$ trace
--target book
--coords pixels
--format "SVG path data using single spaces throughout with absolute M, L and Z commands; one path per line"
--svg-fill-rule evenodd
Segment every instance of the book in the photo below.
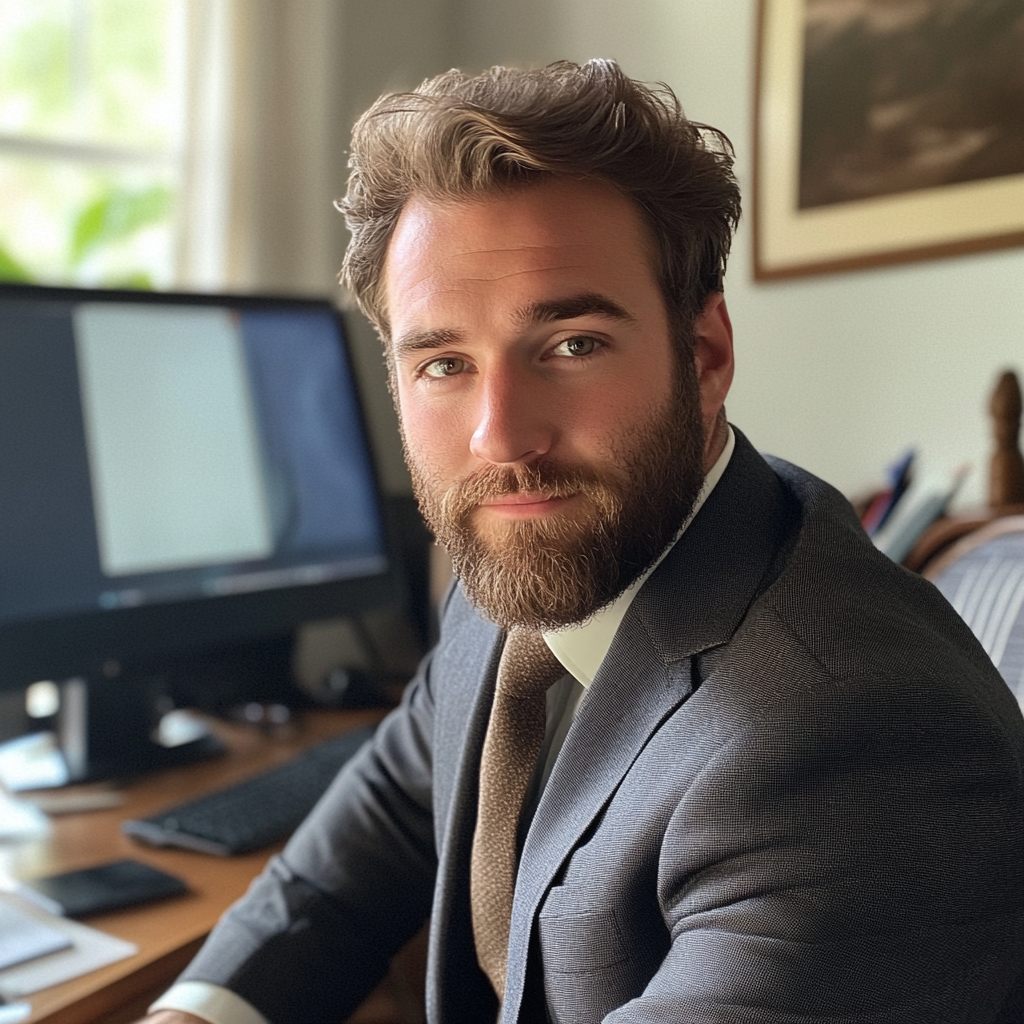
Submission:
M 887 486 L 873 497 L 861 520 L 865 530 L 871 537 L 884 525 L 911 483 L 916 451 L 911 447 L 887 469 Z
M 876 547 L 895 562 L 902 562 L 927 528 L 945 512 L 969 471 L 969 466 L 956 469 L 953 474 L 933 472 L 920 477 L 911 484 L 883 527 L 871 537 Z

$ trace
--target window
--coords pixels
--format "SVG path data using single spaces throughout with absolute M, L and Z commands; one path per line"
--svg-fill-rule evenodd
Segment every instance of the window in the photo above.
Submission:
M 189 22 L 190 4 L 185 0 L 4 0 L 0 5 L 0 240 L 0 278 L 44 283 L 167 288 L 176 282 L 184 214 L 182 188 L 185 171 Z

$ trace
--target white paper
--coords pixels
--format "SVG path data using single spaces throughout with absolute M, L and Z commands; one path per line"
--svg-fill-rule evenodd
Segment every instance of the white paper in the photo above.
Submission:
M 45 814 L 29 802 L 11 797 L 0 788 L 0 842 L 22 841 L 44 837 L 50 830 L 50 824 Z
M 42 731 L 18 737 L 0 745 L 0 784 L 10 793 L 39 788 L 64 786 L 69 782 L 67 765 L 54 733 L 50 731 Z
M 70 948 L 0 971 L 0 994 L 5 1000 L 12 1001 L 40 990 L 74 978 L 138 953 L 138 948 L 133 944 L 71 920 L 46 913 L 8 894 L 0 894 L 0 901 L 15 907 L 25 914 L 65 935 L 74 944 Z
M 0 901 L 0 970 L 67 948 L 72 943 L 65 933 L 41 921 L 7 901 Z

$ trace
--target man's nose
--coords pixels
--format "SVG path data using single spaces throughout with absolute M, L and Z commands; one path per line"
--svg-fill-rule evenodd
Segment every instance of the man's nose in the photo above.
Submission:
M 542 385 L 524 368 L 504 367 L 481 375 L 479 387 L 476 425 L 470 441 L 470 451 L 474 456 L 494 464 L 529 462 L 547 453 L 552 446 L 555 430 L 550 396 L 543 394 Z

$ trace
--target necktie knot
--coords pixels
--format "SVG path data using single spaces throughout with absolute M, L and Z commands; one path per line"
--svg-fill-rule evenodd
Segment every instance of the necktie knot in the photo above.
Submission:
M 515 626 L 509 633 L 504 646 L 498 670 L 497 692 L 511 695 L 534 696 L 547 690 L 565 671 L 548 646 L 540 632 Z

